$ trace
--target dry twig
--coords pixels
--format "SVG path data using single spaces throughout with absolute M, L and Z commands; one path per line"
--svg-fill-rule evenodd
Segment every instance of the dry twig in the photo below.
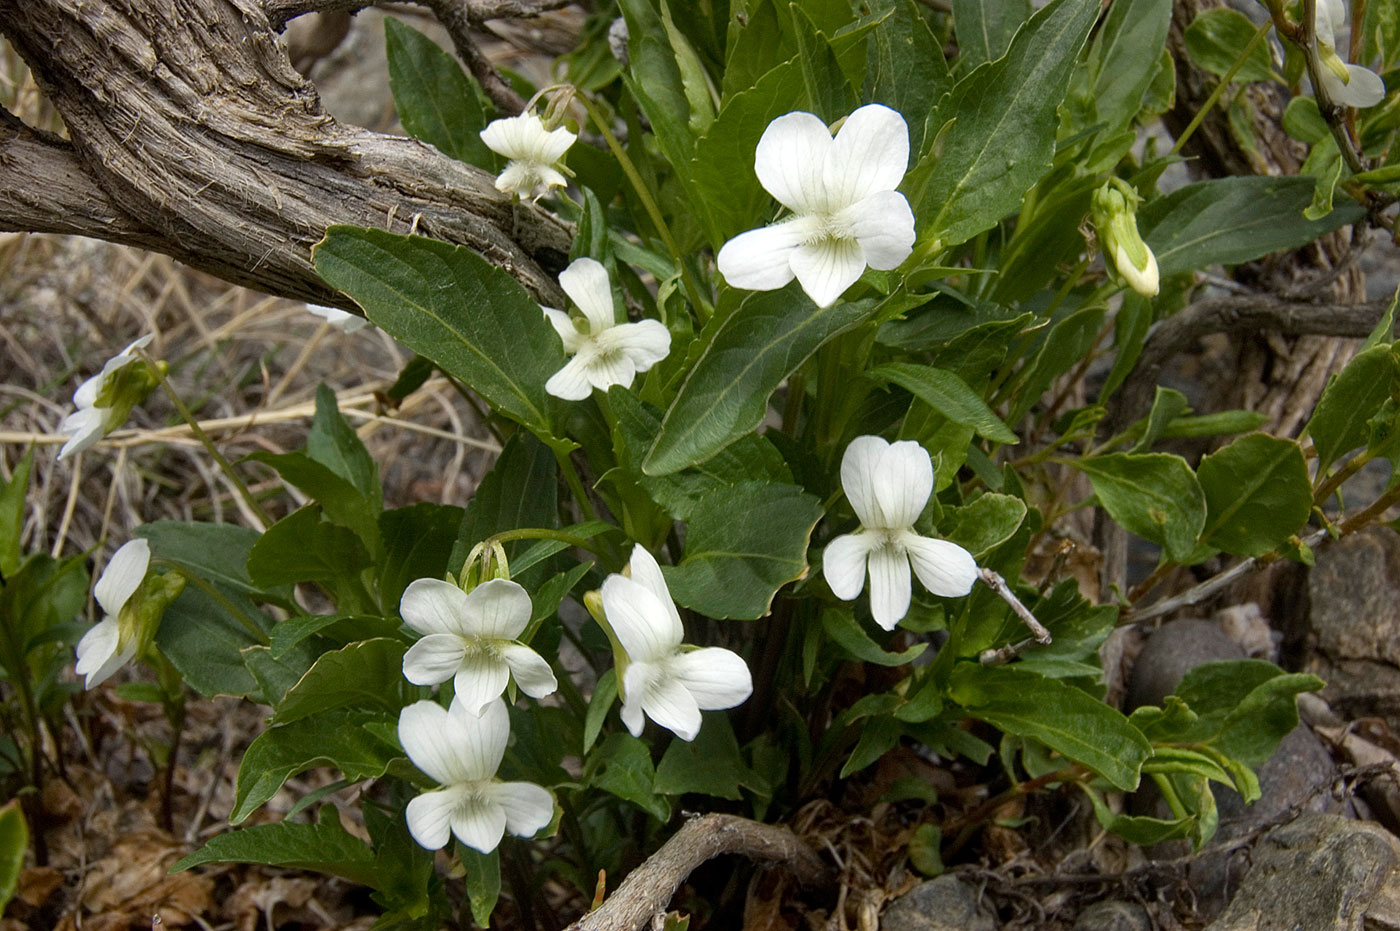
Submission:
M 601 906 L 570 925 L 567 931 L 641 931 L 658 912 L 663 912 L 676 890 L 694 869 L 715 856 L 726 854 L 739 854 L 753 859 L 770 861 L 787 867 L 804 886 L 820 886 L 830 881 L 830 869 L 811 848 L 786 827 L 764 824 L 731 815 L 709 814 L 689 821 L 654 854 L 629 874 L 619 888 Z

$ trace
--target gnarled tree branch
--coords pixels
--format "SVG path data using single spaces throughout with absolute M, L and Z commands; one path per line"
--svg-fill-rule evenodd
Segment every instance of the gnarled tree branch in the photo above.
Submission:
M 1367 336 L 1377 324 L 1389 305 L 1389 300 L 1345 305 L 1283 300 L 1262 294 L 1255 296 L 1232 296 L 1200 300 L 1160 323 L 1150 334 L 1132 374 L 1126 379 L 1112 408 L 1107 430 L 1116 433 L 1148 413 L 1155 385 L 1168 362 L 1203 336 L 1214 333 L 1254 332 L 1271 330 L 1290 335 L 1320 335 L 1357 338 Z
M 340 223 L 421 234 L 470 246 L 519 279 L 538 299 L 555 304 L 562 298 L 551 273 L 563 266 L 572 234 L 566 223 L 535 207 L 517 205 L 495 190 L 491 176 L 414 140 L 343 126 L 324 112 L 313 87 L 292 68 L 262 5 L 255 0 L 187 0 L 179 4 L 152 4 L 134 0 L 0 0 L 0 26 L 66 123 L 71 144 L 15 125 L 12 119 L 0 124 L 0 229 L 75 232 L 161 251 L 231 281 L 275 294 L 329 304 L 349 304 L 315 275 L 310 251 L 329 225 Z
M 754 859 L 771 861 L 787 867 L 804 886 L 818 886 L 830 880 L 830 869 L 813 850 L 789 829 L 729 815 L 709 814 L 689 821 L 654 854 L 630 873 L 618 889 L 601 906 L 570 925 L 567 931 L 639 931 L 658 913 L 664 910 L 677 889 L 693 870 L 713 857 L 725 854 L 738 854 Z

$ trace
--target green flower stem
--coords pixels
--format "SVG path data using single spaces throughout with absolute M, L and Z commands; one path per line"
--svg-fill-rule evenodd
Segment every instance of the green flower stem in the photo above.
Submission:
M 492 543 L 505 543 L 519 540 L 536 539 L 549 539 L 565 543 L 570 546 L 586 550 L 599 556 L 608 556 L 594 541 L 561 531 L 545 528 L 519 528 L 494 534 L 485 541 L 488 546 Z
M 170 383 L 168 377 L 155 365 L 151 363 L 151 369 L 159 373 L 160 384 L 181 417 L 190 428 L 193 434 L 215 461 L 219 468 L 230 481 L 244 502 L 263 524 L 260 531 L 270 527 L 274 522 L 232 467 L 230 463 L 220 452 L 200 426 L 192 411 L 188 408 Z
M 270 642 L 266 633 L 250 618 L 241 611 L 212 584 L 179 566 L 157 557 L 152 562 L 156 565 L 165 565 L 217 602 L 237 620 L 258 643 L 266 645 Z
M 568 451 L 559 445 L 549 444 L 572 495 L 576 501 L 585 520 L 597 520 L 596 512 Z
M 1254 35 L 1235 61 L 1213 90 L 1205 102 L 1178 138 L 1168 155 L 1176 155 L 1199 127 L 1208 113 L 1212 110 L 1236 74 L 1266 35 L 1273 23 L 1264 23 L 1259 26 Z M 1310 23 L 1309 12 L 1315 0 L 1304 0 L 1306 22 Z
M 155 666 L 160 684 L 164 693 L 163 708 L 172 733 L 169 753 L 165 769 L 161 802 L 161 814 L 162 826 L 168 831 L 173 831 L 173 800 L 174 778 L 186 715 L 186 698 L 182 677 L 165 656 L 155 651 Z
M 703 323 L 712 313 L 710 305 L 702 300 L 700 291 L 679 247 L 662 215 L 652 192 L 606 121 L 590 99 L 580 92 L 577 97 L 604 138 L 623 170 L 667 248 L 677 263 L 688 298 Z
M 1376 453 L 1370 450 L 1365 450 L 1348 460 L 1343 467 L 1320 483 L 1315 492 L 1313 502 L 1315 506 L 1320 506 L 1337 491 L 1344 482 L 1359 471 L 1375 457 Z

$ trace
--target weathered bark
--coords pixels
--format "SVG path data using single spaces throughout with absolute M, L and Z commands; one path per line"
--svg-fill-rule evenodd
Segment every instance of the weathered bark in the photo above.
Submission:
M 82 234 L 159 251 L 230 281 L 278 295 L 346 307 L 346 301 L 320 281 L 311 265 L 311 249 L 333 223 L 419 234 L 470 246 L 516 277 L 539 299 L 556 304 L 561 298 L 551 273 L 562 267 L 572 235 L 566 224 L 536 207 L 516 206 L 494 189 L 490 174 L 444 156 L 421 142 L 341 125 L 324 112 L 314 88 L 293 69 L 263 7 L 257 0 L 181 0 L 155 4 L 139 0 L 0 0 L 0 30 L 19 52 L 65 122 L 71 142 L 28 129 L 7 114 L 0 121 L 0 229 Z

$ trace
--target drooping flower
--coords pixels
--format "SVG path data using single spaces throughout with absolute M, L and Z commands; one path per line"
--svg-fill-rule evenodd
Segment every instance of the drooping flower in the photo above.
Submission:
M 82 383 L 73 396 L 76 409 L 61 422 L 58 433 L 70 435 L 57 456 L 60 461 L 91 447 L 126 420 L 132 408 L 143 400 L 158 383 L 155 375 L 136 353 L 154 341 L 154 334 L 149 334 L 134 341 L 116 356 L 108 360 L 100 372 Z
M 532 113 L 518 115 L 493 121 L 480 133 L 481 140 L 493 151 L 507 158 L 509 162 L 494 183 L 498 190 L 536 201 L 554 188 L 566 186 L 567 180 L 557 164 L 578 137 L 562 127 L 547 131 L 540 117 Z
M 327 324 L 345 333 L 351 333 L 373 325 L 368 319 L 337 308 L 322 305 L 306 304 L 308 312 L 325 320 Z
M 1137 226 L 1136 209 L 1142 200 L 1133 187 L 1115 176 L 1094 192 L 1091 199 L 1091 211 L 1105 255 L 1133 289 L 1145 297 L 1154 297 L 1159 293 L 1160 285 L 1159 267 L 1154 253 L 1141 237 Z
M 1336 48 L 1336 33 L 1345 27 L 1346 7 L 1343 0 L 1316 0 L 1314 23 L 1315 54 L 1317 59 L 1316 72 L 1327 98 L 1339 106 L 1362 108 L 1373 106 L 1385 98 L 1386 90 L 1383 81 L 1377 74 L 1359 65 L 1349 64 L 1338 55 Z
M 503 693 L 512 674 L 520 690 L 535 699 L 554 693 L 558 683 L 549 665 L 539 654 L 517 640 L 529 622 L 532 608 L 529 596 L 519 584 L 505 579 L 488 580 L 467 593 L 445 580 L 419 578 L 407 587 L 399 604 L 403 622 L 424 636 L 403 655 L 404 678 L 417 685 L 435 685 L 453 678 L 455 690 L 454 701 L 473 715 Z
M 646 716 L 686 741 L 694 740 L 702 723 L 701 710 L 725 710 L 744 702 L 752 692 L 751 674 L 743 659 L 731 651 L 719 647 L 689 648 L 682 644 L 683 632 L 681 621 L 657 562 L 645 548 L 638 544 L 631 553 L 630 576 L 614 574 L 606 578 L 601 589 L 602 609 L 612 636 L 625 654 L 625 665 L 620 671 L 623 722 L 634 736 L 640 736 Z
M 398 727 L 398 738 L 412 763 L 442 786 L 421 794 L 407 804 L 406 819 L 411 834 L 420 845 L 429 850 L 440 849 L 453 834 L 466 845 L 486 854 L 496 849 L 505 831 L 528 838 L 552 822 L 554 803 L 550 793 L 534 783 L 500 781 L 495 778 L 509 738 L 509 716 L 504 702 L 498 699 L 488 702 L 478 717 L 455 703 L 449 711 L 430 701 L 419 701 L 401 710 Z
M 755 170 L 763 187 L 793 214 L 770 226 L 746 232 L 725 243 L 716 259 L 719 269 L 731 286 L 755 290 L 773 290 L 787 285 L 795 276 L 817 306 L 828 307 L 869 267 L 883 270 L 895 268 L 910 255 L 915 238 L 914 219 L 907 199 L 895 190 L 907 169 L 909 146 L 907 123 L 897 111 L 872 103 L 850 113 L 834 138 L 824 123 L 814 114 L 798 111 L 776 118 L 765 130 L 755 152 Z
M 106 680 L 121 667 L 144 651 L 153 638 L 164 611 L 184 588 L 184 577 L 175 574 L 149 575 L 150 549 L 146 540 L 138 538 L 127 542 L 115 552 L 93 590 L 94 597 L 106 616 L 82 637 L 76 647 L 75 673 L 85 677 L 84 689 L 91 689 Z
M 841 484 L 862 526 L 855 533 L 839 536 L 828 544 L 823 559 L 823 574 L 834 595 L 846 601 L 854 600 L 862 591 L 868 568 L 872 616 L 881 627 L 891 631 L 907 613 L 911 598 L 910 566 L 929 593 L 946 597 L 967 595 L 978 576 L 978 568 L 971 554 L 955 543 L 920 536 L 913 528 L 932 491 L 934 476 L 929 454 L 915 441 L 888 442 L 877 436 L 861 436 L 852 441 L 842 457 Z
M 604 390 L 613 385 L 630 387 L 636 374 L 645 372 L 669 354 L 671 335 L 661 322 L 648 319 L 633 323 L 616 324 L 611 287 L 606 268 L 591 258 L 580 258 L 571 263 L 559 276 L 560 285 L 584 315 L 583 321 L 576 321 L 562 310 L 541 308 L 561 338 L 565 352 L 574 356 L 546 382 L 545 392 L 565 400 L 584 400 L 596 388 Z

